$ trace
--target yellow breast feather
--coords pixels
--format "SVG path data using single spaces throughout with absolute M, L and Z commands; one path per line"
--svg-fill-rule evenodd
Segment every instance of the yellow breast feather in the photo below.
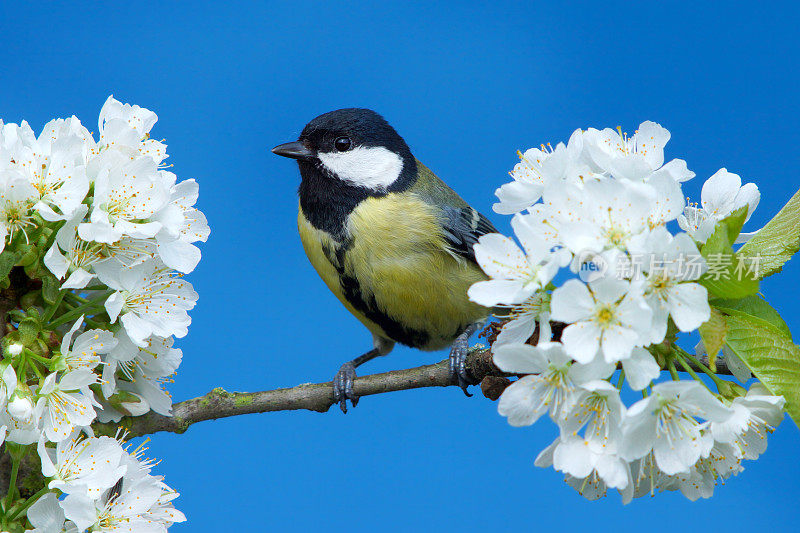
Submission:
M 487 279 L 478 266 L 450 252 L 434 209 L 413 194 L 392 194 L 381 197 L 372 197 L 361 202 L 349 216 L 346 227 L 347 241 L 339 244 L 328 234 L 312 227 L 300 213 L 299 219 L 300 233 L 307 255 L 327 285 L 352 313 L 373 333 L 418 348 L 432 350 L 447 347 L 466 326 L 488 315 L 488 310 L 469 301 L 466 294 L 471 283 Z M 336 258 L 337 246 L 343 247 Z

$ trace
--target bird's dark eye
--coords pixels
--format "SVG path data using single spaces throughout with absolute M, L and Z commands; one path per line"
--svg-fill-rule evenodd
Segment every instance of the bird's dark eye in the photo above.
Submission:
M 344 152 L 350 150 L 352 146 L 352 143 L 349 137 L 339 137 L 335 139 L 334 144 L 335 149 L 340 152 Z

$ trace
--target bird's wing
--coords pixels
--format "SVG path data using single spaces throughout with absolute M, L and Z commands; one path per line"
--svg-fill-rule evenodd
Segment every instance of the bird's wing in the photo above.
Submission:
M 497 231 L 488 219 L 473 208 L 469 206 L 458 208 L 446 205 L 443 209 L 446 218 L 443 225 L 444 235 L 450 246 L 451 250 L 471 261 L 476 262 L 473 246 L 477 243 L 480 236 L 490 233 L 496 233 Z
M 438 209 L 444 237 L 447 242 L 450 251 L 472 262 L 476 262 L 473 246 L 477 243 L 480 236 L 497 231 L 490 221 L 483 215 L 466 203 L 461 197 L 420 162 L 417 159 L 418 179 L 413 189 L 430 204 Z

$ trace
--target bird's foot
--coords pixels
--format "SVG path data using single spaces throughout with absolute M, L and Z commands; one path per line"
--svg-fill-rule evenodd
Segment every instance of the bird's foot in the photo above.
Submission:
M 468 339 L 469 335 L 462 334 L 456 339 L 451 348 L 449 356 L 449 371 L 451 380 L 459 386 L 464 392 L 466 396 L 470 397 L 473 395 L 467 391 L 467 386 L 476 384 L 476 382 L 469 373 L 466 366 L 466 360 L 469 348 L 468 343 Z
M 356 375 L 356 368 L 380 355 L 384 355 L 390 351 L 393 344 L 393 342 L 380 339 L 380 342 L 376 340 L 376 347 L 351 361 L 344 363 L 340 368 L 333 380 L 333 393 L 334 403 L 338 403 L 343 413 L 347 413 L 347 399 L 351 401 L 353 408 L 358 404 L 359 397 L 355 395 L 353 388 Z
M 343 413 L 347 413 L 347 400 L 351 401 L 353 408 L 357 405 L 359 398 L 354 394 L 353 385 L 356 375 L 355 364 L 351 361 L 342 365 L 333 380 L 333 393 L 334 403 L 338 403 Z

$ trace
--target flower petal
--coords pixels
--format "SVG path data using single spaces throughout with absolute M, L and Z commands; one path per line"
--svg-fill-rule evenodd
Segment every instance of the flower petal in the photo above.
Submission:
M 538 348 L 525 344 L 508 344 L 500 346 L 493 346 L 493 361 L 500 369 L 506 372 L 537 374 L 545 371 L 548 366 L 548 361 Z
M 694 330 L 710 319 L 710 307 L 708 303 L 708 293 L 706 288 L 696 283 L 682 283 L 673 287 L 668 293 L 667 306 L 669 308 L 670 314 L 675 324 L 680 330 L 685 332 Z
M 533 424 L 548 410 L 537 393 L 538 376 L 529 375 L 521 378 L 505 389 L 498 402 L 498 413 L 508 418 L 508 423 L 513 426 L 525 426 Z
M 568 355 L 572 357 L 577 361 L 584 364 L 589 363 L 594 359 L 600 346 L 601 330 L 594 322 L 582 321 L 570 325 L 562 332 L 562 342 Z
M 660 368 L 652 355 L 643 348 L 637 347 L 632 350 L 630 357 L 622 360 L 622 364 L 626 379 L 630 387 L 634 390 L 642 390 L 660 375 Z

